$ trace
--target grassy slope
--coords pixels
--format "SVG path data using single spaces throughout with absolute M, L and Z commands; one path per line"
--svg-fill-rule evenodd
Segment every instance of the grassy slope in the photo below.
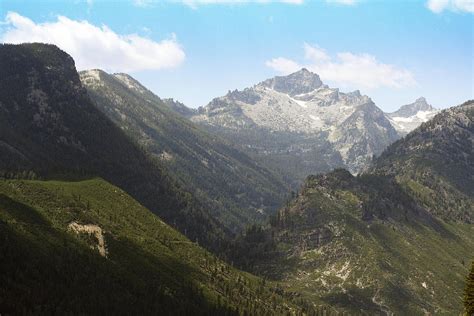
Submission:
M 320 214 L 319 222 L 321 226 L 330 227 L 335 234 L 330 242 L 318 248 L 301 250 L 300 243 L 295 247 L 298 254 L 289 261 L 291 269 L 286 276 L 293 290 L 301 291 L 312 298 L 355 312 L 359 309 L 370 313 L 380 310 L 389 310 L 403 314 L 418 314 L 427 311 L 438 314 L 457 314 L 462 308 L 461 297 L 469 262 L 473 259 L 474 239 L 474 227 L 468 224 L 440 223 L 441 227 L 435 228 L 408 222 L 401 223 L 391 220 L 382 221 L 378 220 L 368 223 L 360 219 L 359 198 L 348 190 L 337 190 L 329 196 L 320 191 L 309 189 L 305 196 L 307 207 L 332 210 L 331 214 Z M 299 236 L 311 233 L 313 228 L 298 231 Z M 281 234 L 292 233 L 292 229 L 284 229 Z
M 262 280 L 230 267 L 171 228 L 139 204 L 123 191 L 100 179 L 92 179 L 75 182 L 6 180 L 0 181 L 0 271 L 0 311 L 15 313 L 31 312 L 38 313 L 67 312 L 80 313 L 164 313 L 168 314 L 193 313 L 197 314 L 235 312 L 238 308 L 240 312 L 279 314 L 289 310 L 282 296 L 276 293 L 269 282 L 264 285 Z M 108 251 L 108 258 L 101 257 L 97 250 L 92 250 L 97 241 L 89 235 L 76 234 L 66 228 L 73 221 L 99 225 L 105 233 L 105 240 Z

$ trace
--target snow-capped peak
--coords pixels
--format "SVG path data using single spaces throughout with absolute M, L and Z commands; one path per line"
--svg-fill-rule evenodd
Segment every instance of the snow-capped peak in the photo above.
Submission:
M 402 117 L 410 117 L 415 115 L 420 111 L 435 111 L 436 109 L 431 106 L 424 97 L 421 97 L 417 99 L 416 98 L 415 102 L 408 104 L 404 105 L 398 110 L 397 111 L 390 114 L 391 116 Z
M 402 135 L 407 133 L 411 131 L 423 123 L 427 121 L 433 117 L 438 111 L 438 110 L 431 106 L 424 97 L 420 97 L 410 104 L 404 105 L 398 110 L 392 113 L 389 113 L 388 116 L 392 124 L 397 130 Z
M 380 153 L 388 143 L 395 140 L 398 134 L 385 115 L 368 96 L 361 94 L 358 90 L 347 93 L 342 92 L 337 88 L 332 88 L 324 84 L 318 75 L 304 68 L 287 76 L 278 76 L 264 81 L 249 88 L 231 91 L 224 96 L 213 99 L 207 106 L 201 108 L 190 118 L 194 122 L 221 129 L 225 129 L 225 133 L 248 135 L 249 132 L 259 134 L 263 131 L 276 135 L 282 133 L 291 143 L 288 148 L 278 148 L 278 152 L 295 151 L 304 156 L 307 152 L 315 150 L 317 144 L 324 143 L 335 156 L 328 161 L 330 166 L 337 160 L 356 172 L 371 159 L 372 155 Z M 279 142 L 263 150 L 266 154 L 272 152 L 279 146 Z M 262 145 L 250 141 L 249 148 L 262 148 Z

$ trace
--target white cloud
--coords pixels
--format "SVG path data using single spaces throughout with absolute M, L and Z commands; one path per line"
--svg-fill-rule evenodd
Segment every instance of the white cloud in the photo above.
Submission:
M 283 74 L 288 74 L 294 72 L 295 72 L 301 68 L 302 68 L 299 64 L 292 60 L 291 60 L 281 57 L 277 58 L 275 58 L 268 61 L 266 63 L 267 66 Z
M 315 47 L 310 45 L 306 43 L 304 43 L 305 58 L 311 60 L 325 61 L 330 60 L 330 57 L 325 50 L 318 47 Z
M 325 50 L 305 43 L 304 48 L 306 63 L 301 64 L 293 60 L 281 57 L 275 58 L 266 62 L 267 66 L 282 74 L 288 74 L 304 67 L 320 75 L 323 81 L 330 81 L 343 86 L 352 85 L 363 88 L 376 88 L 383 87 L 399 88 L 417 85 L 411 71 L 388 64 L 385 64 L 377 60 L 374 56 L 367 54 L 356 54 L 349 52 L 345 52 L 337 53 L 334 57 L 329 55 Z
M 432 11 L 436 13 L 440 13 L 445 10 L 448 10 L 456 12 L 467 12 L 474 13 L 474 0 L 428 0 L 426 6 Z
M 174 35 L 169 38 L 158 42 L 140 36 L 136 34 L 122 35 L 116 33 L 104 25 L 100 27 L 93 25 L 86 21 L 76 21 L 59 15 L 56 22 L 37 23 L 15 12 L 8 12 L 5 21 L 6 29 L 0 36 L 0 41 L 6 43 L 41 42 L 54 44 L 70 54 L 75 60 L 77 69 L 101 68 L 110 71 L 119 71 L 130 72 L 148 69 L 154 70 L 175 67 L 181 64 L 185 58 L 185 54 Z

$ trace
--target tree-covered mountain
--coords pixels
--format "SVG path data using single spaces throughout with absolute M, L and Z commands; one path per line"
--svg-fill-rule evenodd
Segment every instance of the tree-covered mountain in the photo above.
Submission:
M 127 135 L 96 108 L 81 84 L 72 59 L 55 46 L 40 44 L 0 45 L 0 254 L 0 314 L 83 314 L 242 315 L 258 314 L 277 315 L 314 313 L 319 310 L 279 285 L 236 270 L 200 246 L 202 242 L 210 248 L 225 239 L 220 226 L 190 194 L 180 189 L 157 160 L 149 157 Z M 180 234 L 147 209 L 146 205 L 188 234 L 192 239 Z M 321 311 L 331 310 L 327 307 L 320 307 Z
M 385 149 L 372 165 L 356 176 L 343 169 L 307 177 L 301 189 L 290 197 L 266 225 L 252 225 L 232 243 L 228 240 L 244 226 L 262 218 L 284 200 L 284 186 L 277 176 L 250 159 L 249 155 L 282 173 L 290 184 L 310 172 L 348 165 L 353 171 L 367 165 L 371 157 L 398 136 L 394 118 L 428 117 L 425 112 L 435 112 L 423 99 L 406 106 L 393 117 L 383 112 L 367 97 L 358 92 L 342 93 L 323 85 L 318 76 L 304 69 L 292 75 L 270 79 L 244 91 L 234 91 L 195 112 L 172 100 L 163 101 L 127 74 L 110 75 L 97 69 L 77 74 L 72 58 L 54 46 L 41 44 L 0 45 L 0 262 L 0 314 L 78 314 L 329 315 L 335 313 L 367 314 L 457 314 L 470 311 L 474 236 L 474 101 L 443 111 Z M 249 156 L 233 148 L 233 144 L 211 133 L 219 131 L 246 150 Z M 214 250 L 234 264 L 229 265 L 199 245 Z M 259 278 L 231 267 L 235 265 L 266 278 Z M 204 131 L 185 117 L 204 125 L 212 132 Z
M 0 173 L 6 177 L 25 176 L 34 176 L 46 179 L 74 179 L 95 176 L 99 176 L 126 191 L 139 202 L 192 239 L 197 240 L 208 247 L 215 247 L 230 235 L 201 203 L 178 185 L 164 168 L 158 159 L 150 157 L 141 149 L 118 127 L 99 110 L 95 106 L 81 82 L 71 57 L 53 45 L 35 44 L 9 45 L 4 43 L 0 48 Z
M 162 164 L 180 183 L 187 191 L 191 192 L 223 227 L 236 233 L 251 223 L 265 219 L 269 214 L 274 214 L 281 204 L 287 191 L 282 181 L 269 171 L 261 167 L 245 154 L 235 149 L 218 136 L 210 134 L 190 121 L 170 110 L 160 98 L 144 87 L 136 80 L 125 74 L 117 74 L 111 75 L 99 70 L 88 70 L 80 73 L 82 82 L 97 107 L 127 134 L 142 146 Z
M 474 209 L 473 205 L 474 193 L 474 101 L 469 101 L 461 105 L 444 110 L 403 138 L 390 146 L 374 162 L 372 169 L 373 173 L 395 177 L 411 196 L 419 202 L 426 210 L 435 215 L 446 220 L 459 220 L 474 224 Z
M 172 98 L 168 98 L 166 99 L 162 99 L 162 100 L 170 109 L 179 114 L 187 118 L 189 118 L 195 114 L 196 114 L 197 110 L 188 107 L 184 104 L 181 102 Z
M 391 313 L 407 315 L 428 313 L 435 314 L 459 314 L 462 310 L 462 297 L 474 247 L 474 228 L 472 221 L 474 206 L 474 194 L 471 189 L 472 182 L 473 101 L 442 112 L 391 146 L 378 158 L 370 171 L 355 177 L 345 170 L 339 169 L 327 174 L 308 177 L 301 189 L 272 220 L 269 227 L 252 227 L 235 244 L 234 256 L 241 267 L 275 280 L 279 280 L 312 301 L 325 303 L 353 313 Z
M 300 314 L 314 310 L 308 304 L 302 305 L 295 295 L 286 291 L 279 285 L 236 270 L 170 227 L 122 190 L 101 179 L 97 178 L 73 182 L 18 180 L 0 180 L 0 303 L 0 312 L 5 315 L 28 314 L 77 314 L 100 315 L 106 314 L 175 315 L 272 315 Z

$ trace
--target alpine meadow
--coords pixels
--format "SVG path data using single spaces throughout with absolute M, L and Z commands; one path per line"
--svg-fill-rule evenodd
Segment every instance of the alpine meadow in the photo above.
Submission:
M 0 315 L 219 315 L 254 316 L 441 315 L 474 316 L 474 2 L 470 0 L 291 0 L 178 0 L 0 0 Z

